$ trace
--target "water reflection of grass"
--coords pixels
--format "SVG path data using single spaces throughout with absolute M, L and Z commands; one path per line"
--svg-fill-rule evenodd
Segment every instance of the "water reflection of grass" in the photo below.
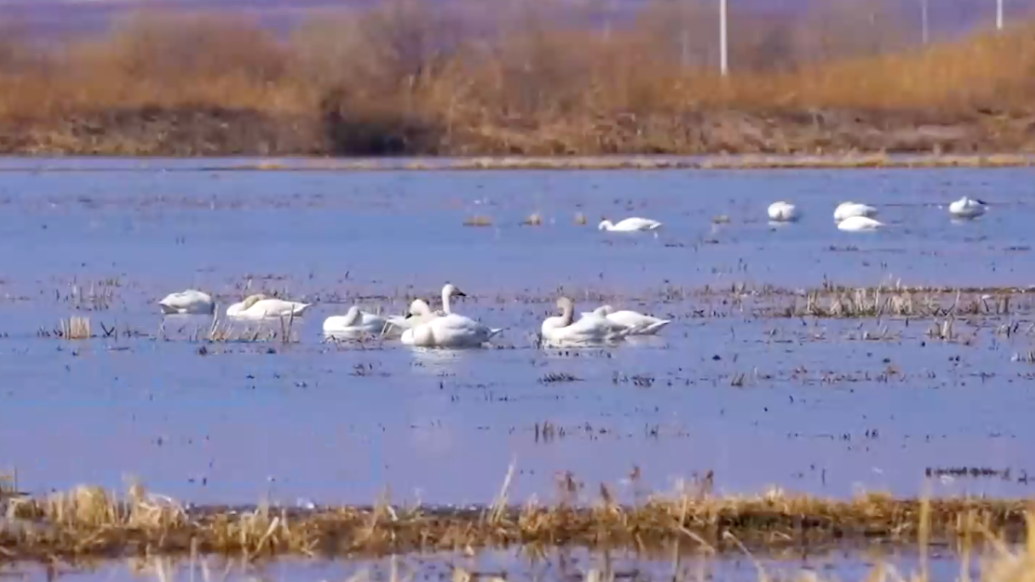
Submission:
M 185 554 L 193 551 L 256 558 L 276 555 L 339 556 L 374 555 L 418 551 L 445 551 L 516 546 L 574 546 L 596 549 L 662 550 L 678 543 L 685 549 L 718 552 L 819 546 L 840 543 L 914 544 L 926 541 L 941 543 L 1015 541 L 1025 537 L 1026 501 L 963 498 L 899 499 L 872 493 L 844 501 L 772 492 L 757 496 L 719 497 L 710 494 L 709 480 L 671 495 L 644 496 L 636 505 L 619 504 L 603 484 L 594 499 L 586 499 L 582 485 L 569 475 L 558 482 L 558 501 L 551 505 L 511 505 L 506 484 L 492 506 L 445 508 L 393 505 L 383 500 L 372 506 L 329 507 L 316 509 L 189 507 L 134 486 L 122 498 L 99 488 L 85 486 L 44 498 L 17 497 L 7 500 L 7 517 L 0 531 L 0 552 L 6 559 L 50 559 L 54 557 L 113 557 L 145 551 L 151 554 Z
M 404 163 L 373 163 L 368 160 L 336 160 L 290 168 L 296 171 L 389 171 L 412 170 L 418 171 L 507 170 L 673 170 L 699 169 L 703 170 L 794 169 L 876 169 L 1025 167 L 1033 165 L 1035 158 L 1021 154 L 967 155 L 923 154 L 895 157 L 884 154 L 863 154 L 852 153 L 841 155 L 732 155 L 693 157 L 649 157 L 627 156 L 600 157 L 592 156 L 569 157 L 515 156 L 443 159 L 432 162 L 412 161 Z M 265 162 L 237 164 L 223 169 L 243 171 L 282 170 L 286 168 Z

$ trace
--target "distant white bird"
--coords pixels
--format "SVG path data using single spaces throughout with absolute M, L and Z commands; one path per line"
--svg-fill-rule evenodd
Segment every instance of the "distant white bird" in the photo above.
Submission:
M 211 296 L 206 293 L 192 289 L 181 292 L 171 293 L 158 302 L 163 314 L 210 314 L 214 312 L 215 304 Z
M 443 311 L 438 313 L 428 321 L 412 327 L 404 331 L 400 339 L 403 344 L 417 347 L 440 348 L 468 348 L 481 347 L 493 337 L 502 332 L 502 328 L 491 328 L 473 319 L 451 312 L 451 297 L 463 297 L 467 295 L 451 283 L 443 287 Z
M 262 294 L 255 294 L 247 297 L 244 301 L 230 305 L 227 310 L 227 317 L 242 319 L 258 319 L 288 317 L 301 317 L 311 304 L 282 300 L 268 297 Z
M 628 327 L 628 335 L 654 335 L 672 321 L 666 320 L 629 310 L 615 311 L 611 305 L 604 305 L 589 313 L 583 313 L 581 317 L 596 316 L 603 317 L 624 329 Z
M 598 230 L 604 230 L 616 232 L 653 231 L 661 227 L 662 223 L 654 220 L 637 217 L 630 217 L 615 224 L 605 218 L 598 226 Z
M 323 330 L 325 334 L 330 335 L 353 336 L 353 335 L 372 334 L 381 335 L 388 326 L 387 320 L 375 314 L 364 311 L 354 304 L 345 315 L 327 317 L 323 323 Z
M 987 205 L 984 201 L 977 199 L 972 199 L 965 196 L 949 205 L 949 212 L 953 217 L 967 219 L 975 218 L 986 213 L 987 209 Z
M 853 232 L 861 232 L 874 231 L 884 227 L 884 224 L 871 218 L 863 216 L 851 216 L 838 223 L 837 228 L 842 231 Z
M 772 203 L 768 208 L 768 215 L 770 220 L 778 222 L 792 222 L 798 220 L 800 215 L 795 205 L 784 201 L 780 201 Z
M 541 325 L 541 335 L 544 342 L 549 345 L 564 346 L 582 346 L 609 343 L 620 340 L 631 333 L 632 329 L 615 323 L 594 312 L 586 314 L 578 320 L 574 320 L 574 303 L 570 298 L 561 296 L 557 301 L 556 306 L 563 311 L 560 316 L 554 316 L 546 318 Z
M 835 209 L 834 216 L 835 221 L 840 222 L 848 218 L 855 217 L 866 217 L 871 218 L 877 214 L 877 209 L 871 206 L 865 204 L 850 202 L 844 202 Z

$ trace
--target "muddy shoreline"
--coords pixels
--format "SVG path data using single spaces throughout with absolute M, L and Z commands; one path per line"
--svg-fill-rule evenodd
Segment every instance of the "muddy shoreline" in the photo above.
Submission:
M 65 118 L 16 120 L 0 126 L 0 154 L 42 156 L 147 156 L 192 157 L 217 156 L 432 157 L 514 156 L 509 163 L 469 162 L 461 166 L 476 169 L 492 168 L 609 167 L 627 169 L 639 167 L 855 167 L 1029 165 L 1030 161 L 1022 154 L 1035 153 L 1035 118 L 1024 116 L 995 116 L 975 112 L 963 115 L 842 110 L 818 110 L 755 112 L 712 110 L 673 114 L 624 115 L 567 128 L 563 121 L 508 120 L 494 123 L 492 132 L 445 128 L 432 120 L 410 119 L 387 125 L 340 115 L 274 114 L 257 110 L 208 107 L 151 108 L 144 107 L 71 114 Z M 583 163 L 566 161 L 579 156 L 806 156 L 810 159 L 638 163 Z M 923 156 L 926 162 L 902 162 L 885 157 L 891 154 Z M 558 135 L 581 134 L 579 140 L 559 139 Z

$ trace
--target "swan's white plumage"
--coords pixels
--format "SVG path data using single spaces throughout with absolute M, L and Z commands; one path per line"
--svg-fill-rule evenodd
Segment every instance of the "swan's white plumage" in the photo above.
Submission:
M 440 348 L 467 348 L 480 347 L 503 330 L 498 328 L 490 328 L 468 317 L 457 314 L 446 314 L 438 317 L 429 322 L 418 325 L 404 331 L 400 339 L 403 344 L 419 347 Z
M 210 314 L 214 312 L 215 304 L 211 296 L 206 293 L 196 290 L 191 289 L 182 292 L 172 293 L 168 295 L 158 302 L 163 314 Z
M 323 330 L 325 334 L 332 335 L 348 336 L 368 334 L 382 334 L 388 326 L 386 319 L 378 315 L 364 311 L 354 304 L 345 315 L 327 317 L 323 323 Z
M 227 308 L 227 317 L 239 319 L 259 319 L 302 316 L 311 304 L 289 301 L 267 297 L 261 294 L 255 294 L 238 303 L 233 304 Z
M 400 340 L 403 344 L 417 347 L 436 348 L 469 348 L 480 347 L 503 330 L 499 328 L 491 328 L 473 319 L 453 312 L 451 306 L 451 298 L 455 296 L 462 297 L 466 295 L 452 284 L 447 284 L 442 289 L 443 307 L 442 312 L 433 312 L 433 316 L 429 320 L 404 330 Z
M 604 230 L 618 232 L 651 231 L 659 229 L 663 223 L 654 220 L 638 217 L 631 217 L 620 221 L 617 223 L 613 223 L 609 220 L 603 220 L 598 226 L 598 230 Z
M 865 204 L 850 202 L 841 203 L 836 209 L 833 216 L 835 221 L 840 222 L 846 219 L 854 217 L 864 217 L 871 218 L 877 214 L 877 209 L 871 206 Z
M 795 205 L 784 201 L 780 201 L 772 203 L 768 208 L 768 215 L 770 220 L 778 222 L 792 222 L 798 220 L 800 214 Z
M 851 232 L 861 232 L 874 231 L 882 228 L 884 224 L 871 218 L 863 216 L 853 216 L 845 219 L 838 223 L 837 228 L 842 231 Z
M 540 331 L 544 343 L 557 346 L 583 346 L 614 342 L 623 338 L 631 333 L 632 329 L 611 321 L 596 312 L 586 313 L 578 320 L 574 320 L 574 303 L 570 298 L 562 297 L 557 300 L 557 307 L 562 310 L 562 315 L 549 317 L 543 321 Z
M 966 219 L 975 218 L 986 213 L 986 203 L 980 200 L 970 198 L 965 196 L 949 205 L 949 211 L 951 215 L 957 218 L 962 218 Z
M 422 299 L 413 299 L 410 305 L 407 314 L 403 316 L 391 316 L 387 318 L 388 327 L 386 329 L 386 335 L 390 336 L 400 334 L 413 327 L 428 322 L 437 317 L 446 313 L 439 311 L 433 311 L 427 303 Z
M 629 329 L 628 335 L 653 335 L 669 324 L 672 320 L 666 320 L 629 310 L 616 311 L 609 305 L 604 305 L 591 312 L 582 314 L 583 317 L 592 316 L 604 317 L 609 321 L 623 329 Z

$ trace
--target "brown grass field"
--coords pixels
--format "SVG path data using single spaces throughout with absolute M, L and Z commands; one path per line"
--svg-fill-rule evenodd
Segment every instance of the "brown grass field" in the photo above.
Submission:
M 11 26 L 0 38 L 0 154 L 205 155 L 311 155 L 592 156 L 606 154 L 743 154 L 848 155 L 904 152 L 929 154 L 1028 153 L 1035 149 L 1035 27 L 1021 23 L 1000 34 L 978 30 L 965 37 L 917 47 L 895 17 L 874 3 L 837 8 L 818 3 L 808 18 L 784 22 L 735 15 L 730 77 L 718 76 L 713 3 L 654 3 L 607 26 L 593 20 L 597 4 L 523 0 L 490 6 L 477 0 L 458 0 L 447 8 L 433 9 L 417 0 L 390 0 L 372 9 L 324 13 L 281 37 L 242 17 L 209 14 L 140 12 L 119 21 L 106 35 L 43 45 Z

